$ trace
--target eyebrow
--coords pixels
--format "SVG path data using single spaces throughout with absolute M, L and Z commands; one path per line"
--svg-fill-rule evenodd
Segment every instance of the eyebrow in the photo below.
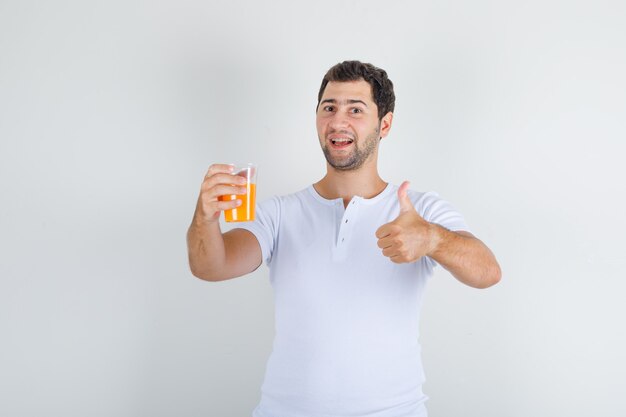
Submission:
M 366 103 L 364 101 L 356 99 L 349 99 L 344 101 L 349 104 L 355 104 L 359 103 L 365 105 L 363 106 L 368 107 Z M 320 104 L 328 103 L 335 104 L 338 102 L 336 101 L 338 100 L 330 98 L 332 99 L 328 99 L 322 100 Z

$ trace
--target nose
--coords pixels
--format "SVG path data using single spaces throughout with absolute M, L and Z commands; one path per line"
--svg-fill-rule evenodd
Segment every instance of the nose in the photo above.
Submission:
M 349 124 L 347 115 L 343 112 L 338 111 L 332 116 L 329 122 L 329 126 L 334 130 L 340 130 L 347 127 Z

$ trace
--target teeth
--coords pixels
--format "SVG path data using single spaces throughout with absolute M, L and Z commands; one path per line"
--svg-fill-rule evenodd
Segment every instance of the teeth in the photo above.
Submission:
M 337 143 L 352 143 L 353 141 L 352 139 L 342 138 L 337 138 L 339 139 L 335 139 L 331 140 L 334 144 Z

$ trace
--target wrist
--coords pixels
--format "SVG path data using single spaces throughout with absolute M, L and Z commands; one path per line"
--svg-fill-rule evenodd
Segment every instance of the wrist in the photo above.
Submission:
M 218 223 L 220 217 L 221 211 L 211 212 L 207 212 L 204 205 L 203 206 L 202 201 L 199 197 L 197 203 L 192 222 L 195 226 L 200 227 L 206 226 L 207 224 Z
M 192 219 L 191 227 L 199 231 L 210 229 L 216 226 L 219 228 L 219 216 L 220 212 L 214 213 L 213 217 L 208 216 L 201 208 L 197 208 Z
M 437 224 L 433 223 L 429 223 L 429 237 L 430 247 L 427 256 L 432 258 L 436 257 L 441 250 L 445 242 L 446 234 L 450 233 L 447 229 Z

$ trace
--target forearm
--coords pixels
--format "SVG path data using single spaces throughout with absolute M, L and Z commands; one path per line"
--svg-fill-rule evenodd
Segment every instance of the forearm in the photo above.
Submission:
M 187 233 L 187 240 L 189 263 L 192 274 L 199 278 L 211 281 L 217 281 L 225 278 L 219 273 L 225 271 L 226 257 L 226 252 L 224 240 L 218 222 L 204 222 L 195 215 Z
M 428 255 L 440 264 L 461 282 L 475 288 L 487 288 L 499 282 L 501 275 L 500 267 L 493 254 L 485 244 L 467 232 L 452 232 L 438 225 L 433 224 L 432 230 L 435 249 Z
M 260 246 L 255 236 L 249 231 L 239 228 L 234 229 L 222 234 L 219 225 L 219 219 L 221 211 L 234 209 L 242 203 L 240 199 L 220 201 L 219 197 L 224 195 L 243 194 L 247 192 L 245 178 L 232 175 L 233 165 L 213 164 L 209 169 L 204 178 L 192 222 L 188 230 L 187 237 L 189 263 L 191 271 L 196 277 L 210 281 L 219 281 L 238 277 L 253 271 L 261 264 L 262 254 Z

